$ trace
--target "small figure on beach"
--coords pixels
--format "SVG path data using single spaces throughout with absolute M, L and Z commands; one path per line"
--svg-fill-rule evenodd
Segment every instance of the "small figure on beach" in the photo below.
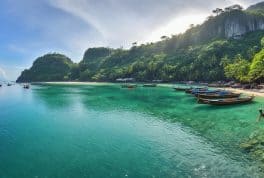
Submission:
M 261 121 L 262 117 L 263 119 L 264 117 L 263 109 L 261 108 L 260 107 L 259 112 L 260 114 L 257 120 L 257 122 Z

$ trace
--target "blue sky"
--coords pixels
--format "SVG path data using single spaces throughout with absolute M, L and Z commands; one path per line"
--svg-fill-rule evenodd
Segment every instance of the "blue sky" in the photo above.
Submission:
M 140 43 L 151 41 L 157 41 L 161 35 L 169 35 L 184 32 L 189 25 L 201 23 L 205 18 L 211 14 L 211 10 L 217 7 L 224 7 L 234 4 L 240 4 L 245 7 L 260 1 L 260 0 L 177 0 L 91 0 L 0 0 L 0 7 L 0 79 L 15 80 L 23 69 L 30 67 L 32 63 L 37 57 L 50 52 L 57 52 L 64 53 L 76 62 L 80 61 L 85 50 L 90 47 L 106 46 L 111 47 L 130 47 L 131 43 L 136 41 Z

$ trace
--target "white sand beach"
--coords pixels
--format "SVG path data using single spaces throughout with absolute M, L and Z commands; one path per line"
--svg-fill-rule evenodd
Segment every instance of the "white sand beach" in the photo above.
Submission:
M 63 85 L 94 85 L 98 86 L 103 85 L 114 85 L 117 83 L 101 82 L 36 82 L 39 84 L 46 84 Z M 220 88 L 218 89 L 222 89 L 230 91 L 237 93 L 241 93 L 247 95 L 252 95 L 262 97 L 264 97 L 264 89 L 260 90 L 256 89 L 251 89 L 229 88 Z M 173 84 L 159 84 L 159 86 L 168 87 L 172 87 L 175 85 Z
M 223 89 L 234 92 L 235 93 L 240 93 L 248 95 L 252 95 L 262 97 L 264 97 L 264 90 L 262 89 L 263 90 L 255 89 L 244 89 L 228 88 L 220 88 L 218 89 Z

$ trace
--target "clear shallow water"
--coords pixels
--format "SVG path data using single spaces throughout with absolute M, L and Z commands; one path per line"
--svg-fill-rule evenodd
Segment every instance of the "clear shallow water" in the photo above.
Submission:
M 258 115 L 257 110 L 263 103 L 263 99 L 256 99 L 255 104 L 226 107 L 215 107 L 196 104 L 193 98 L 180 92 L 175 92 L 170 88 L 166 87 L 150 88 L 138 88 L 134 90 L 121 89 L 119 85 L 93 86 L 34 86 L 29 90 L 25 90 L 20 86 L 13 86 L 0 88 L 0 177 L 6 178 L 55 177 L 74 177 L 78 178 L 83 177 L 260 177 L 264 176 L 257 169 L 257 163 L 249 159 L 239 148 L 238 144 L 255 130 L 261 128 L 263 124 L 258 124 L 254 121 Z

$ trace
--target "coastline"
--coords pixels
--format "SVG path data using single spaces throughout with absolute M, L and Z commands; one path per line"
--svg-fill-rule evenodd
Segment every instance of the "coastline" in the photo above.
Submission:
M 92 85 L 96 86 L 109 85 L 114 85 L 119 83 L 103 82 L 36 82 L 31 84 L 44 84 L 61 85 Z M 263 92 L 260 92 L 260 90 L 252 89 L 254 90 L 247 89 L 231 88 L 228 87 L 224 88 L 216 88 L 219 89 L 230 91 L 236 93 L 241 93 L 247 95 L 252 95 L 260 97 L 264 97 L 264 89 Z M 159 86 L 166 87 L 173 87 L 174 84 L 170 83 L 172 84 L 167 83 L 169 84 L 158 84 Z
M 217 89 L 222 89 L 236 93 L 240 93 L 248 95 L 252 95 L 260 97 L 264 97 L 264 91 L 262 92 L 259 91 L 261 90 L 253 89 L 249 90 L 251 89 L 245 89 L 229 88 L 219 88 Z
M 32 82 L 33 86 L 35 83 L 36 85 L 41 84 L 39 85 L 44 84 L 45 86 L 45 84 L 60 85 L 95 85 L 99 86 L 102 85 L 111 85 L 114 83 L 106 82 Z

